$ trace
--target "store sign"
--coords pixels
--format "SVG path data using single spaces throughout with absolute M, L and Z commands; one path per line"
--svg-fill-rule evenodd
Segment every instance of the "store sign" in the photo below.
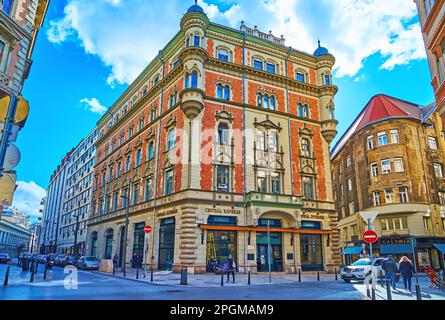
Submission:
M 162 217 L 170 215 L 176 214 L 178 213 L 178 209 L 175 208 L 175 209 L 170 210 L 163 212 L 158 213 L 156 216 L 157 218 Z
M 237 209 L 230 209 L 212 208 L 206 208 L 204 211 L 209 214 L 241 214 L 241 210 Z
M 380 243 L 382 245 L 400 245 L 398 244 L 406 245 L 410 245 L 411 243 L 411 239 L 409 238 L 381 238 Z

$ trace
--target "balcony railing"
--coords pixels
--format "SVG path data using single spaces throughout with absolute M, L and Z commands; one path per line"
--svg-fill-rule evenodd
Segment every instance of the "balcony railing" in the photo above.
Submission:
M 10 84 L 11 80 L 9 76 L 2 72 L 0 72 L 0 90 L 1 90 L 7 93 L 10 93 Z
M 278 206 L 282 205 L 283 206 L 302 206 L 303 202 L 302 197 L 289 195 L 275 194 L 271 194 L 255 192 L 249 192 L 246 197 L 246 202 L 252 204 L 258 203 L 263 204 L 272 204 Z

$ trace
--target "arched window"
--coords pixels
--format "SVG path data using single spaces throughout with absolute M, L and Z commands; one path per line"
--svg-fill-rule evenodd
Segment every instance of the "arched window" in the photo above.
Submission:
M 269 100 L 269 106 L 270 110 L 275 110 L 276 105 L 276 101 L 274 96 L 271 96 Z
M 142 150 L 140 149 L 138 149 L 136 153 L 136 164 L 135 166 L 137 167 L 141 165 L 142 161 Z
M 328 109 L 328 115 L 330 120 L 334 120 L 335 116 L 334 115 L 334 108 L 331 106 L 329 106 Z
M 263 95 L 260 93 L 258 93 L 257 96 L 257 106 L 260 107 L 262 106 L 263 99 Z
M 303 108 L 303 117 L 308 118 L 309 118 L 309 107 L 306 103 Z
M 300 82 L 305 82 L 305 74 L 303 72 L 299 71 L 297 71 L 296 74 L 296 80 Z
M 154 143 L 152 142 L 150 142 L 148 149 L 148 160 L 152 160 L 154 157 Z
M 311 149 L 310 143 L 308 139 L 302 139 L 301 142 L 301 155 L 305 157 L 310 157 Z
M 229 128 L 227 124 L 228 123 L 220 123 L 218 127 L 218 137 L 217 141 L 219 144 L 228 145 L 229 143 Z
M 227 84 L 224 88 L 224 99 L 228 101 L 230 100 L 230 86 L 228 85 Z
M 227 50 L 223 49 L 218 49 L 218 59 L 222 61 L 229 62 L 229 52 Z
M 268 107 L 269 109 L 269 97 L 268 95 L 264 95 L 263 100 L 263 107 L 267 109 Z
M 193 72 L 186 75 L 186 88 L 197 88 L 198 86 L 198 73 L 195 71 L 193 71 Z
M 223 97 L 223 88 L 222 84 L 217 84 L 217 97 L 218 99 L 222 99 Z
M 303 106 L 300 102 L 298 105 L 298 115 L 299 117 L 303 117 Z
M 325 74 L 324 77 L 325 86 L 326 85 L 330 85 L 331 83 L 331 79 L 329 74 Z
M 197 34 L 195 34 L 194 37 L 194 46 L 199 47 L 200 45 L 200 36 Z

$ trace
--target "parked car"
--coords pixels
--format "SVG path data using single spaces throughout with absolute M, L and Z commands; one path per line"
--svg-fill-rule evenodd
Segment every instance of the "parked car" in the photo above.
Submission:
M 9 254 L 4 253 L 0 253 L 0 263 L 2 263 L 6 264 L 11 261 L 11 256 L 10 258 Z
M 346 282 L 349 282 L 353 280 L 360 281 L 364 281 L 366 276 L 372 272 L 372 265 L 377 269 L 377 274 L 380 275 L 380 271 L 383 276 L 385 276 L 385 273 L 382 268 L 382 262 L 386 259 L 380 257 L 375 259 L 363 258 L 356 261 L 352 264 L 348 266 L 343 267 L 340 271 L 341 278 Z M 396 275 L 396 281 L 399 281 L 400 274 L 398 272 Z
M 98 270 L 99 268 L 100 260 L 95 257 L 89 256 L 82 256 L 78 261 L 78 268 L 84 270 Z
M 56 256 L 55 259 L 55 265 L 58 266 L 63 266 L 63 262 L 64 258 L 68 255 L 62 254 L 60 254 Z
M 76 257 L 71 255 L 68 255 L 64 257 L 61 263 L 63 267 L 70 265 L 77 266 L 77 261 Z

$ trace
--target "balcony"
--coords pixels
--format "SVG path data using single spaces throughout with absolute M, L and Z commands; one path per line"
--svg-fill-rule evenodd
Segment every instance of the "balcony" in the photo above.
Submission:
M 2 72 L 0 72 L 0 91 L 1 91 L 5 94 L 11 94 L 11 91 L 10 86 L 11 80 L 9 76 Z
M 270 194 L 255 192 L 249 192 L 246 197 L 246 206 L 266 206 L 282 208 L 291 208 L 302 207 L 303 205 L 302 197 L 293 196 L 289 195 L 275 194 Z
M 383 237 L 390 236 L 411 235 L 409 229 L 405 229 L 403 230 L 382 230 L 381 233 Z

